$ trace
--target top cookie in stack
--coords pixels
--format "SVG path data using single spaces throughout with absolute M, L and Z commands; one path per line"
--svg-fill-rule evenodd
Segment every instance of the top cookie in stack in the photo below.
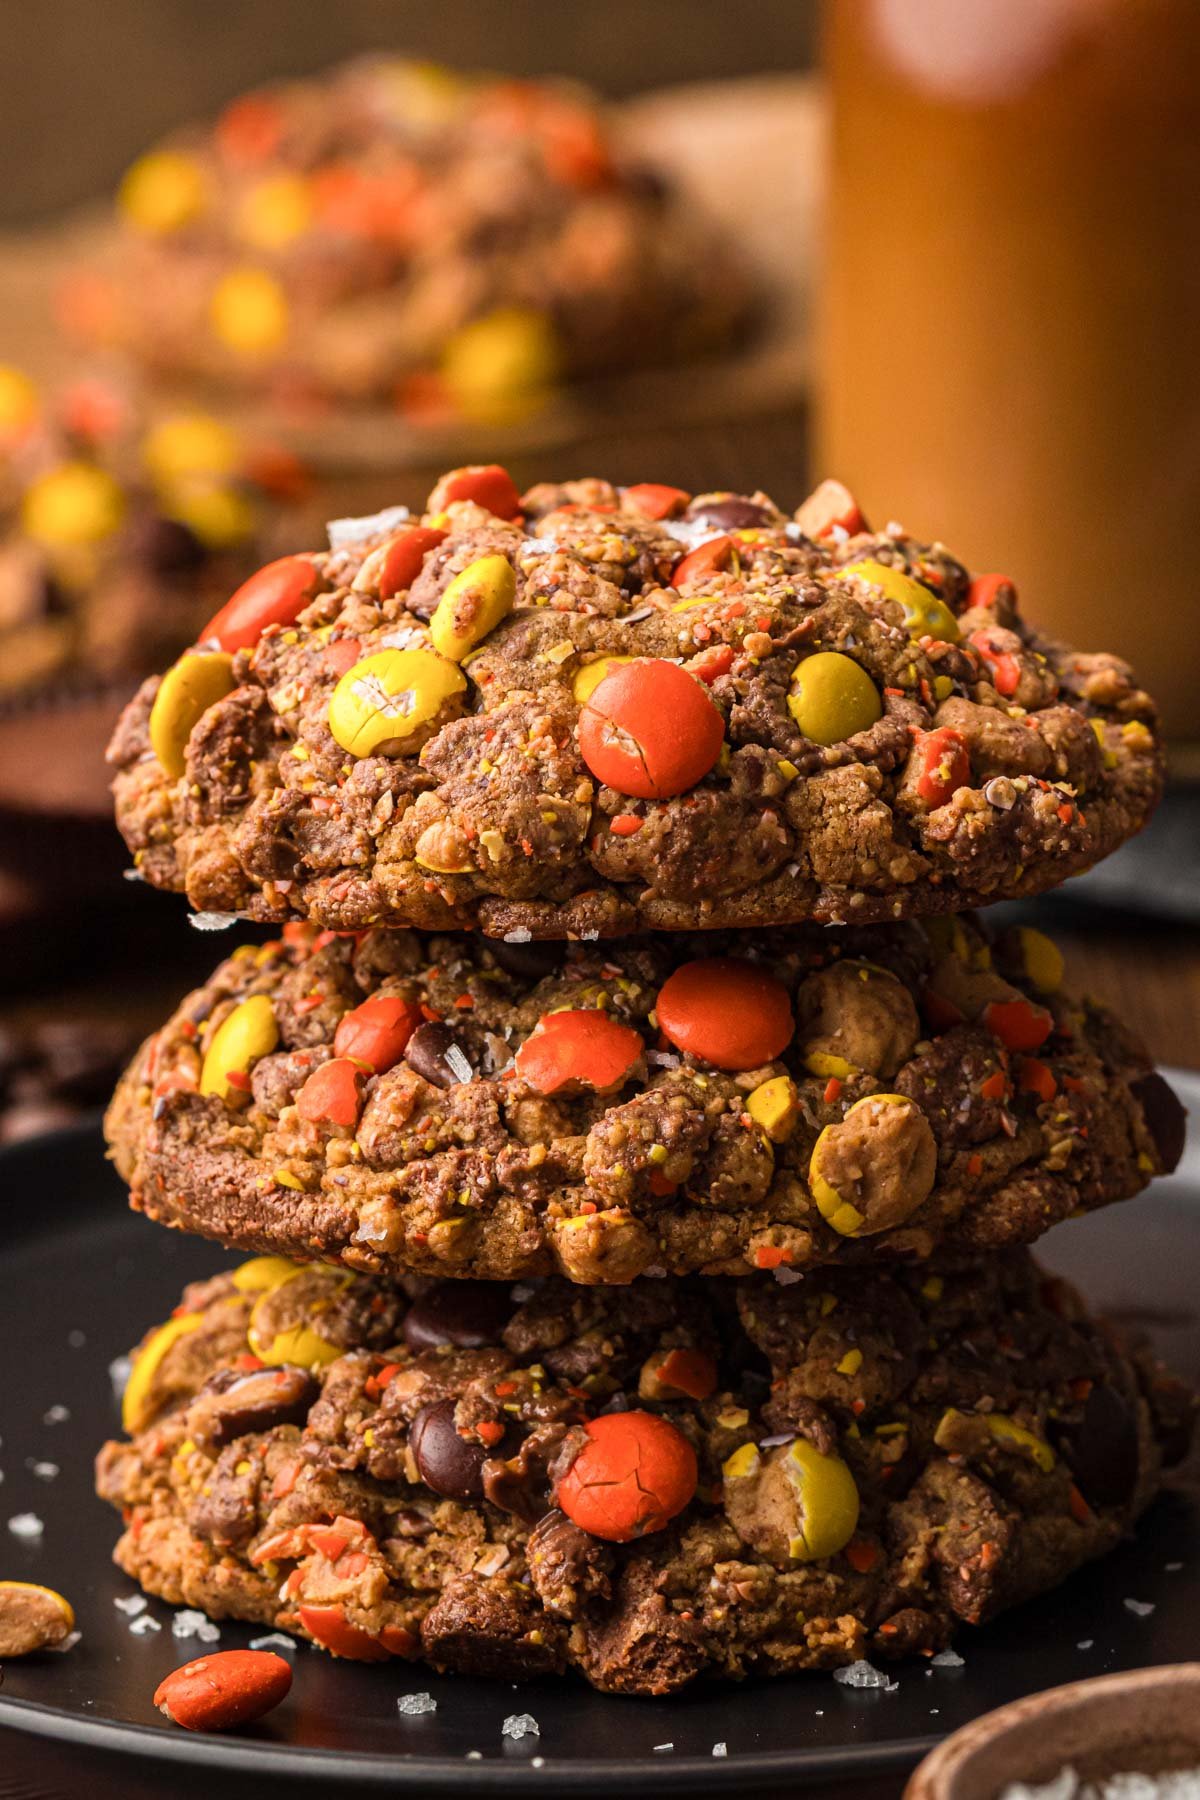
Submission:
M 145 880 L 186 894 L 197 909 L 264 921 L 299 919 L 337 930 L 406 925 L 436 930 L 474 928 L 512 941 L 811 922 L 866 924 L 1038 894 L 1092 865 L 1144 825 L 1159 796 L 1163 766 L 1153 704 L 1119 658 L 1049 642 L 1022 620 L 1010 580 L 970 573 L 942 545 L 919 542 L 894 523 L 872 531 L 845 489 L 828 481 L 790 515 L 763 493 L 697 495 L 649 482 L 621 489 L 599 478 L 537 485 L 525 494 L 495 465 L 454 470 L 437 482 L 419 519 L 401 508 L 330 526 L 330 549 L 283 558 L 248 581 L 165 677 L 146 682 L 124 714 L 111 746 L 119 824 Z

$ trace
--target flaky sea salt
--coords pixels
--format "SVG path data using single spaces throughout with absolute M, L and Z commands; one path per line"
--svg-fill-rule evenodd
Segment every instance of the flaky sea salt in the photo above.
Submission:
M 375 514 L 356 517 L 346 517 L 328 521 L 326 527 L 331 550 L 339 551 L 361 541 L 391 532 L 411 518 L 410 509 L 402 505 L 396 505 L 382 510 Z
M 460 1084 L 472 1082 L 474 1076 L 474 1072 L 470 1063 L 464 1052 L 457 1045 L 451 1044 L 446 1049 L 444 1054 L 446 1063 Z
M 713 1744 L 711 1753 L 713 1757 L 726 1757 L 728 1754 L 727 1745 L 723 1740 Z
M 964 1658 L 952 1649 L 946 1649 L 936 1653 L 932 1659 L 932 1666 L 940 1668 L 951 1668 L 956 1669 L 965 1666 Z
M 241 915 L 235 912 L 201 910 L 188 914 L 188 920 L 190 927 L 200 932 L 221 931 L 230 928 L 238 922 Z
M 172 1636 L 179 1640 L 196 1638 L 205 1643 L 217 1642 L 221 1635 L 219 1627 L 201 1612 L 193 1609 L 183 1609 L 175 1613 L 171 1626 Z
M 297 1647 L 296 1640 L 280 1632 L 271 1632 L 260 1637 L 250 1640 L 249 1648 L 257 1651 L 262 1650 L 286 1652 L 294 1651 Z
M 115 1597 L 113 1603 L 115 1608 L 131 1619 L 146 1611 L 149 1602 L 144 1594 L 138 1594 Z
M 1035 1786 L 1022 1783 L 1011 1784 L 1002 1791 L 1000 1800 L 1200 1800 L 1200 1768 L 1159 1772 L 1153 1775 L 1135 1771 L 1118 1772 L 1098 1781 L 1083 1782 L 1074 1768 L 1069 1765 L 1049 1782 Z
M 523 944 L 532 941 L 532 931 L 527 928 L 519 927 L 506 932 L 503 937 L 503 942 L 514 944 Z
M 132 1635 L 146 1635 L 159 1632 L 161 1628 L 160 1622 L 147 1612 L 134 1619 L 129 1628 Z
M 57 1654 L 63 1654 L 74 1648 L 82 1640 L 82 1633 L 77 1629 L 72 1631 L 59 1643 L 46 1646 L 47 1650 Z
M 62 1404 L 54 1404 L 43 1414 L 43 1423 L 49 1427 L 67 1422 L 72 1418 L 69 1408 Z
M 403 1716 L 417 1716 L 434 1713 L 437 1709 L 437 1702 L 429 1692 L 422 1691 L 399 1696 L 397 1700 L 397 1711 Z
M 1125 1609 L 1135 1616 L 1141 1618 L 1150 1616 L 1155 1610 L 1155 1603 L 1146 1602 L 1126 1597 L 1123 1602 Z
M 890 1681 L 886 1675 L 863 1658 L 850 1665 L 833 1670 L 834 1680 L 842 1685 L 858 1689 L 876 1689 L 888 1692 L 896 1692 L 900 1683 Z
M 520 1740 L 528 1736 L 540 1736 L 540 1728 L 536 1719 L 527 1712 L 506 1716 L 501 1729 L 501 1736 L 516 1740 Z
M 652 1748 L 653 1753 L 669 1753 L 674 1751 L 674 1744 L 672 1740 L 661 1744 L 654 1745 Z
M 132 1358 L 127 1354 L 116 1357 L 107 1367 L 114 1398 L 119 1401 L 122 1397 L 132 1370 Z
M 12 1516 L 8 1522 L 8 1529 L 13 1536 L 26 1541 L 35 1541 L 42 1537 L 44 1530 L 43 1522 L 35 1513 L 27 1512 Z

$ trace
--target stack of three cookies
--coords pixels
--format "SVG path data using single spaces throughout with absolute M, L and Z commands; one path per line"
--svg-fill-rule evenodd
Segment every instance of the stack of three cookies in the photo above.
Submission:
M 1102 1009 L 1063 994 L 1058 951 L 1028 927 L 992 932 L 964 907 L 1040 891 L 1095 861 L 1146 820 L 1162 779 L 1153 709 L 1120 662 L 1042 642 L 1020 622 L 1010 582 L 969 575 L 941 546 L 868 529 L 847 493 L 829 482 L 789 517 L 768 498 L 577 480 L 518 493 L 502 469 L 446 475 L 418 520 L 399 510 L 331 526 L 330 549 L 273 563 L 222 609 L 197 647 L 132 702 L 113 742 L 118 816 L 141 873 L 207 912 L 282 924 L 280 937 L 240 947 L 141 1050 L 109 1111 L 109 1142 L 136 1206 L 158 1220 L 258 1253 L 187 1295 L 138 1351 L 125 1400 L 126 1440 L 101 1452 L 99 1488 L 126 1516 L 116 1558 L 148 1591 L 212 1614 L 284 1628 L 351 1659 L 425 1658 L 437 1668 L 517 1678 L 575 1668 L 609 1692 L 667 1694 L 698 1676 L 780 1672 L 940 1650 L 957 1629 L 1046 1588 L 1119 1541 L 1189 1443 L 1191 1397 L 1036 1267 L 1025 1247 L 1057 1220 L 1133 1195 L 1180 1157 L 1183 1112 L 1136 1042 Z

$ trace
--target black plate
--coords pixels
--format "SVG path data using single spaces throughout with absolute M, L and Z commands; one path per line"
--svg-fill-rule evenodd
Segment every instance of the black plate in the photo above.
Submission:
M 200 1740 L 165 1724 L 150 1704 L 158 1680 L 206 1646 L 171 1637 L 171 1608 L 151 1602 L 163 1630 L 137 1637 L 113 1600 L 135 1590 L 109 1563 L 116 1521 L 91 1491 L 91 1456 L 117 1422 L 108 1366 L 151 1322 L 167 1314 L 184 1282 L 229 1264 L 220 1248 L 154 1229 L 130 1215 L 93 1131 L 75 1130 L 0 1155 L 0 1234 L 5 1282 L 0 1321 L 3 1573 L 58 1586 L 75 1604 L 83 1639 L 71 1652 L 5 1666 L 0 1724 L 80 1745 L 269 1777 L 442 1792 L 614 1791 L 626 1781 L 668 1790 L 719 1791 L 867 1776 L 909 1767 L 940 1737 L 992 1706 L 1070 1679 L 1195 1656 L 1200 1598 L 1200 1510 L 1180 1494 L 1159 1500 L 1134 1541 L 1050 1595 L 961 1638 L 962 1669 L 900 1665 L 896 1692 L 850 1691 L 826 1675 L 697 1690 L 661 1702 L 605 1697 L 572 1680 L 515 1687 L 434 1675 L 407 1665 L 353 1666 L 299 1646 L 291 1698 L 267 1722 L 236 1737 Z M 1200 1260 L 1200 1167 L 1146 1199 L 1071 1226 L 1048 1241 L 1047 1261 L 1082 1280 L 1110 1308 L 1144 1317 L 1182 1372 L 1200 1378 L 1200 1331 L 1194 1291 Z M 439 1708 L 425 1717 L 398 1717 L 396 1695 L 431 1691 Z M 541 1735 L 516 1742 L 500 1737 L 506 1714 L 533 1713 Z M 44 1536 L 33 1545 L 10 1534 L 6 1521 L 28 1510 L 44 1520 Z M 245 1646 L 257 1631 L 226 1624 L 220 1647 Z M 46 1481 L 30 1465 L 41 1460 L 59 1464 L 59 1475 Z M 1131 1599 L 1155 1607 L 1141 1616 L 1123 1604 Z M 0 1763 L 0 1793 L 37 1790 L 9 1786 Z

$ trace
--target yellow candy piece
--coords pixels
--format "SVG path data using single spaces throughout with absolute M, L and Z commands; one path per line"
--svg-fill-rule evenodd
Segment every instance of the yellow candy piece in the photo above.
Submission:
M 415 754 L 427 740 L 448 704 L 466 690 L 466 679 L 455 663 L 429 651 L 388 649 L 367 658 L 352 667 L 339 681 L 330 702 L 329 728 L 339 746 L 354 756 Z
M 289 335 L 289 307 L 280 283 L 265 270 L 247 267 L 230 271 L 218 283 L 210 299 L 210 319 L 214 332 L 230 348 L 249 357 L 267 356 L 281 348 Z
M 152 151 L 136 161 L 125 174 L 118 191 L 118 205 L 130 224 L 147 235 L 168 235 L 189 224 L 204 212 L 207 198 L 203 171 L 192 158 L 174 150 Z
M 236 1006 L 215 1030 L 206 1048 L 200 1076 L 199 1090 L 202 1095 L 216 1095 L 228 1102 L 231 1095 L 247 1091 L 230 1082 L 230 1075 L 246 1076 L 254 1063 L 274 1050 L 280 1036 L 271 1001 L 264 993 L 251 996 Z
M 746 1111 L 774 1143 L 782 1143 L 792 1134 L 799 1117 L 799 1096 L 794 1082 L 786 1075 L 772 1078 L 754 1089 L 747 1101 Z
M 842 1122 L 828 1125 L 819 1134 L 811 1154 L 809 1170 L 809 1186 L 822 1216 L 840 1235 L 856 1236 L 864 1222 L 865 1214 L 843 1198 L 821 1174 L 819 1168 L 822 1149 L 853 1114 L 866 1107 L 888 1106 L 913 1107 L 913 1102 L 901 1094 L 873 1094 L 857 1102 L 849 1108 Z
M 1056 1465 L 1056 1455 L 1050 1444 L 1008 1416 L 1001 1413 L 986 1414 L 986 1424 L 991 1435 L 1004 1447 L 1017 1449 L 1028 1455 L 1042 1472 L 1049 1473 Z
M 842 576 L 856 576 L 881 590 L 889 598 L 899 602 L 904 612 L 905 623 L 912 637 L 919 638 L 927 635 L 944 642 L 955 643 L 960 641 L 961 633 L 954 614 L 944 601 L 926 586 L 898 568 L 872 559 L 865 559 L 843 566 L 837 573 Z
M 800 731 L 812 742 L 825 746 L 841 742 L 869 728 L 882 716 L 882 703 L 877 689 L 864 669 L 851 658 L 837 652 L 818 652 L 802 660 L 793 674 L 788 707 Z
M 137 1355 L 122 1398 L 122 1426 L 127 1434 L 136 1434 L 150 1421 L 147 1404 L 153 1379 L 167 1353 L 179 1339 L 199 1326 L 201 1322 L 200 1313 L 180 1314 L 168 1320 L 153 1333 Z
M 105 471 L 84 462 L 68 462 L 40 477 L 27 489 L 22 504 L 22 523 L 27 534 L 50 549 L 89 547 L 112 535 L 121 524 L 125 509 L 124 495 L 117 481 Z
M 194 652 L 184 655 L 163 677 L 153 704 L 149 721 L 150 743 L 165 773 L 173 780 L 184 774 L 186 747 L 193 728 L 205 712 L 234 689 L 233 658 L 226 652 Z
M 305 232 L 312 222 L 313 208 L 308 185 L 299 175 L 282 174 L 260 182 L 246 194 L 239 209 L 237 223 L 241 236 L 256 249 L 269 250 L 280 248 Z
M 562 356 L 555 329 L 544 313 L 521 307 L 503 307 L 464 326 L 449 338 L 441 359 L 441 376 L 452 403 L 464 417 L 485 424 L 508 424 L 543 405 L 562 372 Z
M 253 535 L 257 522 L 254 506 L 244 493 L 233 487 L 212 483 L 192 482 L 179 484 L 163 493 L 162 500 L 164 512 L 188 526 L 202 543 L 214 549 L 224 549 L 244 542 Z
M 756 1473 L 761 1463 L 761 1456 L 757 1446 L 751 1442 L 741 1446 L 726 1459 L 722 1466 L 722 1473 L 725 1480 L 734 1480 L 748 1478 Z
M 323 1338 L 308 1324 L 293 1325 L 268 1337 L 269 1323 L 265 1316 L 265 1309 L 281 1282 L 260 1295 L 252 1310 L 248 1327 L 248 1340 L 251 1350 L 264 1362 L 274 1366 L 286 1363 L 308 1368 L 321 1367 L 337 1359 L 343 1351 Z M 302 1275 L 308 1272 L 297 1268 L 296 1275 Z
M 156 482 L 169 483 L 191 476 L 229 475 L 236 471 L 241 461 L 241 448 L 237 435 L 218 419 L 204 413 L 188 413 L 164 419 L 147 433 L 142 446 L 142 456 L 146 467 Z
M 36 421 L 40 410 L 38 392 L 33 382 L 22 371 L 7 365 L 0 365 L 0 439 L 11 440 L 23 436 Z
M 795 1490 L 800 1516 L 800 1529 L 791 1540 L 789 1547 L 792 1558 L 803 1562 L 821 1560 L 839 1552 L 853 1535 L 858 1523 L 860 1503 L 856 1484 L 849 1468 L 840 1457 L 822 1454 L 807 1439 L 797 1438 L 785 1449 L 783 1460 L 785 1469 Z
M 1062 984 L 1065 966 L 1062 953 L 1054 942 L 1042 932 L 1030 927 L 1018 927 L 1018 936 L 1025 973 L 1038 993 L 1048 995 L 1058 992 Z
M 444 591 L 430 620 L 430 635 L 435 648 L 451 662 L 458 663 L 512 611 L 516 596 L 516 578 L 511 565 L 503 555 L 489 555 L 475 561 L 453 578 Z
M 853 1072 L 851 1065 L 846 1059 L 836 1054 L 817 1050 L 813 1050 L 806 1053 L 803 1059 L 805 1068 L 816 1077 L 835 1078 L 843 1081 L 849 1078 Z
M 75 1627 L 75 1614 L 71 1605 L 63 1595 L 41 1584 L 16 1580 L 0 1580 L 0 1615 L 5 1643 L 5 1658 L 26 1655 L 42 1649 L 64 1647 L 63 1640 Z M 38 1596 L 44 1604 L 42 1614 L 26 1600 L 6 1619 L 5 1596 L 10 1595 Z
M 584 664 L 574 676 L 572 688 L 574 698 L 582 707 L 599 684 L 613 668 L 639 660 L 630 656 L 598 656 Z
M 273 1291 L 294 1277 L 304 1272 L 303 1267 L 283 1257 L 265 1255 L 249 1259 L 233 1271 L 231 1280 L 239 1293 L 259 1293 Z
M 470 93 L 470 86 L 458 73 L 433 62 L 396 58 L 375 67 L 381 89 L 385 81 L 393 117 L 403 123 L 405 130 L 417 132 L 440 127 L 461 110 Z

